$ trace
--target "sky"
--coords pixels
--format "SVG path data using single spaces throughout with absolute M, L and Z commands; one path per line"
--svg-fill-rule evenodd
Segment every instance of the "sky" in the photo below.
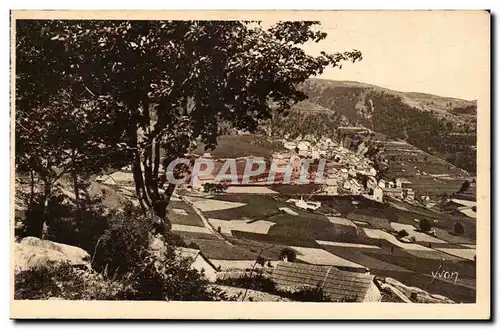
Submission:
M 489 15 L 485 12 L 444 11 L 398 12 L 361 12 L 337 12 L 329 13 L 328 19 L 321 19 L 321 30 L 328 33 L 328 37 L 320 43 L 309 43 L 303 46 L 308 53 L 319 55 L 319 51 L 334 52 L 357 49 L 363 53 L 363 61 L 353 64 L 344 64 L 341 70 L 334 68 L 327 69 L 321 77 L 326 79 L 358 81 L 400 91 L 427 93 L 470 100 L 478 99 L 480 95 L 484 95 L 484 88 L 489 88 L 488 82 L 485 78 L 489 73 Z

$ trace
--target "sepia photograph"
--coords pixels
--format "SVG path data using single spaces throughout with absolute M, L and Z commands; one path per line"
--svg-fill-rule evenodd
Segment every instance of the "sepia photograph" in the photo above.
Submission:
M 489 11 L 222 11 L 218 12 L 106 11 L 11 11 L 11 318 L 322 318 L 486 318 L 490 317 L 490 15 Z

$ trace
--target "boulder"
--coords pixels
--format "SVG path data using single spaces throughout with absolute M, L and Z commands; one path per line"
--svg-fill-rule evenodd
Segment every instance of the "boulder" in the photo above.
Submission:
M 80 248 L 47 240 L 43 240 L 35 237 L 26 237 L 14 245 L 15 270 L 16 272 L 42 266 L 47 266 L 56 263 L 67 263 L 73 266 L 77 266 L 90 267 L 90 255 L 84 250 Z
M 456 302 L 446 297 L 439 295 L 435 294 L 431 294 L 422 289 L 416 287 L 408 286 L 390 277 L 386 277 L 385 279 L 381 279 L 377 278 L 378 283 L 382 290 L 388 293 L 402 301 L 408 303 L 414 302 L 415 303 L 431 303 L 452 304 Z

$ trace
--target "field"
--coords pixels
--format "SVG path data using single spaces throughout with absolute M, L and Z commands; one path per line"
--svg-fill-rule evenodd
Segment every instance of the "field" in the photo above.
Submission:
M 217 158 L 233 158 L 254 155 L 252 156 L 268 157 L 275 151 L 285 150 L 283 147 L 282 143 L 268 140 L 266 137 L 252 134 L 245 134 L 241 135 L 228 135 L 220 136 L 217 140 L 217 147 L 210 153 Z M 192 152 L 195 154 L 201 155 L 205 152 L 204 145 L 200 145 Z
M 424 290 L 430 293 L 445 296 L 457 302 L 466 303 L 476 303 L 476 290 L 474 289 L 461 286 L 452 282 L 446 282 L 438 280 L 433 281 L 429 271 L 429 275 L 424 275 L 420 273 L 411 273 L 396 271 L 385 271 L 375 270 L 374 275 L 381 277 L 390 277 L 399 281 L 408 286 L 413 286 Z
M 187 225 L 192 226 L 205 227 L 202 221 L 196 213 L 191 206 L 181 201 L 174 201 L 170 200 L 168 208 L 168 218 L 172 224 Z
M 381 276 L 388 275 L 406 284 L 446 296 L 460 302 L 474 301 L 475 264 L 472 260 L 476 250 L 463 245 L 475 245 L 475 223 L 473 219 L 462 220 L 459 216 L 436 212 L 423 207 L 396 202 L 392 204 L 381 204 L 361 197 L 345 196 L 328 197 L 314 196 L 310 199 L 322 201 L 322 206 L 315 212 L 302 210 L 287 202 L 288 196 L 275 195 L 227 194 L 214 196 L 209 199 L 195 198 L 195 204 L 219 204 L 220 208 L 209 206 L 202 212 L 215 228 L 221 227 L 221 231 L 233 246 L 219 240 L 202 236 L 186 239 L 196 242 L 209 259 L 228 260 L 227 266 L 238 266 L 228 261 L 246 261 L 240 266 L 246 266 L 262 252 L 262 258 L 277 261 L 282 250 L 286 247 L 296 249 L 298 261 L 313 263 L 329 262 L 340 265 L 368 267 L 373 274 Z M 458 272 L 459 280 L 456 286 L 442 278 L 431 284 L 433 271 L 437 271 L 442 266 L 448 271 Z M 417 231 L 419 221 L 428 218 L 436 232 L 436 237 Z M 416 243 L 407 243 L 399 241 L 394 234 L 403 229 L 416 238 Z M 467 234 L 459 237 L 449 233 L 457 220 L 464 222 Z M 288 207 L 298 215 L 281 212 L 278 207 Z M 327 216 L 334 210 L 342 213 L 339 217 Z
M 433 196 L 451 195 L 459 190 L 463 182 L 469 177 L 468 173 L 458 168 L 442 159 L 424 152 L 411 145 L 401 141 L 388 141 L 384 143 L 385 151 L 383 156 L 389 160 L 389 178 L 406 177 L 412 182 L 411 186 L 415 191 L 418 196 L 424 195 Z M 434 177 L 430 175 L 448 175 L 443 177 Z
M 232 245 L 220 240 L 193 239 L 191 241 L 197 244 L 205 256 L 210 259 L 233 260 L 254 260 L 257 258 L 257 254 L 251 252 L 241 247 Z

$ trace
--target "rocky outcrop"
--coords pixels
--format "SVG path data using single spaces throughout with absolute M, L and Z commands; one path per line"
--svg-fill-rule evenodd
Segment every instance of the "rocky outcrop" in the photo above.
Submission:
M 55 263 L 67 263 L 73 266 L 77 266 L 90 267 L 90 255 L 84 250 L 80 248 L 47 240 L 43 240 L 35 237 L 26 237 L 14 245 L 14 254 L 15 270 L 16 272 L 42 266 L 48 266 Z
M 415 287 L 408 286 L 396 280 L 389 277 L 384 278 L 380 278 L 376 277 L 375 281 L 382 293 L 388 295 L 391 300 L 397 300 L 398 302 L 411 303 L 431 303 L 450 304 L 454 304 L 454 301 L 446 297 L 439 295 L 435 294 L 431 294 L 419 288 Z

